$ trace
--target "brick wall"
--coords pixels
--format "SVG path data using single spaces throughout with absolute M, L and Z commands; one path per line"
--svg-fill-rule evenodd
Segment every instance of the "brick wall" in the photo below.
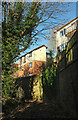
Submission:
M 21 76 L 29 76 L 29 74 L 36 75 L 36 74 L 39 74 L 41 71 L 40 67 L 42 66 L 42 63 L 44 63 L 46 65 L 46 62 L 45 61 L 32 61 L 32 67 L 30 68 L 29 65 L 31 62 L 28 63 L 24 65 L 22 65 L 22 70 L 18 70 L 18 77 L 21 77 Z M 26 66 L 26 67 L 25 66 Z M 25 67 L 25 68 L 24 67 Z

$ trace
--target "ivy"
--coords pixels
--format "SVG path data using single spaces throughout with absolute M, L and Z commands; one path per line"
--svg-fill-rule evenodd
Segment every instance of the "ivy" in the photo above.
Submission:
M 14 72 L 17 70 L 11 67 L 13 63 L 17 60 L 20 54 L 20 48 L 28 48 L 29 45 L 32 38 L 31 36 L 33 31 L 34 30 L 38 19 L 39 19 L 37 15 L 38 11 L 39 13 L 40 6 L 39 8 L 40 4 L 36 9 L 36 3 L 32 2 L 30 7 L 29 7 L 26 12 L 24 8 L 25 7 L 25 3 L 19 2 L 14 2 L 14 5 L 11 1 L 11 3 L 7 2 L 2 2 L 2 11 L 3 15 L 2 26 L 2 86 L 3 90 L 2 88 L 3 97 L 7 98 L 12 96 L 15 92 L 16 88 L 14 88 L 14 80 L 12 76 L 13 70 Z M 33 15 L 33 19 L 31 19 L 31 16 Z M 34 9 L 34 13 L 33 14 L 33 9 Z M 27 12 L 26 13 L 26 14 L 23 13 Z
M 43 85 L 46 86 L 50 86 L 48 87 L 52 86 L 55 81 L 56 77 L 56 67 L 53 61 L 52 55 L 53 53 L 50 49 L 49 53 L 49 57 L 47 59 L 46 67 L 43 62 L 42 68 L 43 70 L 42 75 Z

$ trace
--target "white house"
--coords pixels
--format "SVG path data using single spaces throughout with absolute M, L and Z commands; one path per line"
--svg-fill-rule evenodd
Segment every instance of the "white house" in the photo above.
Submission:
M 26 75 L 27 76 L 31 75 L 32 73 L 32 75 L 37 74 L 40 72 L 39 67 L 42 66 L 43 61 L 46 65 L 46 48 L 48 48 L 44 45 L 43 45 L 41 46 L 40 46 L 32 50 L 19 58 L 18 67 L 21 69 L 17 72 L 19 73 L 19 77 L 22 76 Z
M 76 17 L 76 18 L 72 20 L 68 23 L 64 25 L 60 28 L 55 31 L 54 33 L 55 33 L 56 41 L 57 53 L 59 51 L 63 51 L 63 50 L 67 44 L 67 43 L 70 39 L 76 30 L 76 28 L 78 25 L 78 17 Z

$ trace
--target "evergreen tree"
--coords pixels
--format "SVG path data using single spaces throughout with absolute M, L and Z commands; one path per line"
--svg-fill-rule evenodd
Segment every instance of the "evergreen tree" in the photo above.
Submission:
M 44 87 L 45 85 L 48 86 L 52 86 L 52 84 L 54 84 L 56 77 L 56 67 L 53 60 L 53 53 L 51 49 L 47 54 L 48 54 L 46 65 L 45 67 L 43 63 L 42 67 L 43 71 L 42 74 Z
M 8 92 L 6 92 L 6 90 L 8 91 L 8 87 L 10 92 L 10 86 L 11 84 L 13 87 L 13 79 L 11 79 L 12 69 L 11 65 L 16 61 L 21 52 L 27 49 L 32 43 L 36 42 L 38 33 L 41 36 L 44 33 L 40 34 L 43 31 L 43 30 L 50 29 L 52 22 L 49 27 L 46 21 L 50 18 L 55 20 L 59 14 L 60 13 L 62 13 L 62 10 L 60 8 L 61 3 L 55 2 L 57 3 L 42 3 L 42 4 L 39 2 L 24 2 L 26 3 L 18 2 L 2 2 L 2 36 L 2 73 L 3 83 L 4 93 L 5 95 L 5 92 L 7 97 L 7 93 L 9 97 L 9 92 Z M 46 25 L 43 25 L 44 27 L 45 28 L 41 27 L 43 29 L 37 29 L 38 25 L 42 24 L 43 23 Z M 64 9 L 64 4 L 66 3 L 62 3 Z M 4 83 L 5 85 L 7 87 L 4 87 Z M 64 11 L 66 11 L 65 9 L 63 12 L 64 15 Z M 54 15 L 55 14 L 57 15 Z M 54 26 L 54 23 L 53 24 Z
M 33 10 L 36 6 L 36 3 L 31 3 L 31 7 L 29 8 L 26 16 L 24 16 L 24 4 L 19 2 L 18 3 L 14 3 L 14 5 L 4 2 L 3 3 L 3 10 L 4 16 L 2 24 L 2 67 L 3 65 L 2 69 L 4 70 L 8 70 L 7 71 L 10 69 L 10 65 L 14 62 L 20 53 L 21 50 L 22 52 L 21 48 L 25 49 L 28 48 L 30 42 L 32 38 L 31 39 L 32 33 L 38 20 L 39 19 L 37 15 L 39 9 L 39 5 L 36 10 L 35 8 L 35 13 L 32 19 L 31 20 L 31 15 L 33 15 Z M 9 10 L 7 6 L 10 6 L 11 6 L 11 8 L 9 7 Z M 9 13 L 8 15 L 8 11 L 9 11 Z
M 42 80 L 43 92 L 43 98 L 44 100 L 46 95 L 47 99 L 51 100 L 51 99 L 55 98 L 56 90 L 56 67 L 53 60 L 53 53 L 51 49 L 48 53 L 48 59 L 47 57 L 46 67 L 43 62 L 41 69 L 42 69 L 42 78 L 41 76 Z
M 14 92 L 15 92 L 14 83 L 14 79 L 13 79 L 11 74 L 13 73 L 13 68 L 11 67 L 14 62 L 15 60 L 16 62 L 16 60 L 20 54 L 21 49 L 23 49 L 23 50 L 27 48 L 28 48 L 30 41 L 31 41 L 32 33 L 35 28 L 35 26 L 39 18 L 38 19 L 37 12 L 38 14 L 40 4 L 36 7 L 36 3 L 31 3 L 31 7 L 28 8 L 27 13 L 24 17 L 24 7 L 25 7 L 23 3 L 19 2 L 18 3 L 14 3 L 2 2 L 3 13 L 2 30 L 2 82 L 3 92 L 3 96 L 5 96 L 5 98 L 11 97 Z M 34 10 L 34 16 L 32 16 L 33 15 L 33 8 Z M 31 16 L 34 17 L 32 19 Z M 36 9 L 34 9 L 35 7 Z

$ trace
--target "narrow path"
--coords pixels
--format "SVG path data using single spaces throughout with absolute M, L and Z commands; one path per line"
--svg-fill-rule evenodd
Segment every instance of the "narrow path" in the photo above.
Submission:
M 6 118 L 10 119 L 13 120 L 11 119 L 16 119 L 21 118 L 19 119 L 30 118 L 30 119 L 33 118 L 38 118 L 36 119 L 41 118 L 39 119 L 44 118 L 68 118 L 68 116 L 62 112 L 62 108 L 56 104 L 57 103 L 53 100 L 54 101 L 49 101 L 45 102 L 38 100 L 31 100 L 27 101 L 27 99 L 24 104 L 21 105 L 23 106 L 20 105 L 17 107 L 7 115 L 5 116 L 4 114 L 3 119 L 4 120 L 6 120 Z

